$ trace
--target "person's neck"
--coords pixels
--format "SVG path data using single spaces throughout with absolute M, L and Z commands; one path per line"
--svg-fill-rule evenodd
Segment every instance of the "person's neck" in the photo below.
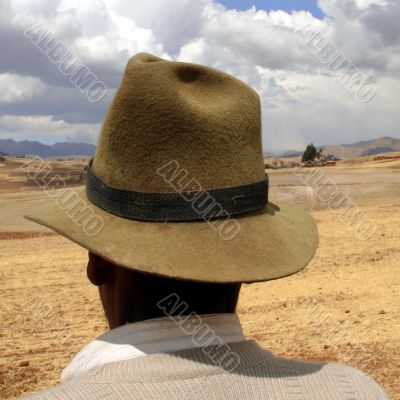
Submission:
M 134 313 L 131 317 L 127 319 L 115 318 L 112 315 L 108 320 L 108 324 L 110 329 L 114 329 L 124 325 L 129 324 L 143 322 L 150 320 L 158 319 L 162 318 L 169 317 L 173 318 L 178 316 L 182 318 L 192 313 L 192 311 L 181 313 L 175 313 L 167 314 L 162 312 L 156 313 Z M 235 313 L 235 310 L 227 309 L 214 309 L 210 310 L 204 310 L 200 313 L 195 313 L 198 315 L 223 314 L 230 314 Z

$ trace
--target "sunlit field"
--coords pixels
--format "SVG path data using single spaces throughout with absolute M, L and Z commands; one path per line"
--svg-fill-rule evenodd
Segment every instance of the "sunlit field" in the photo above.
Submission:
M 271 198 L 295 202 L 310 210 L 317 223 L 320 234 L 320 246 L 314 259 L 302 272 L 288 278 L 264 283 L 243 286 L 238 311 L 247 336 L 260 342 L 262 346 L 279 355 L 310 360 L 330 360 L 346 363 L 366 372 L 385 388 L 391 399 L 400 399 L 400 370 L 399 366 L 400 316 L 399 294 L 400 276 L 400 224 L 398 218 L 400 211 L 400 166 L 398 160 L 383 162 L 357 160 L 322 169 L 324 176 L 332 179 L 352 200 L 359 211 L 373 223 L 373 234 L 365 240 L 359 237 L 352 226 L 342 220 L 316 192 L 316 187 L 301 182 L 301 174 L 307 175 L 311 171 L 279 170 L 270 172 Z M 22 215 L 32 207 L 43 206 L 50 200 L 45 191 L 26 181 L 25 175 L 20 173 L 21 160 L 11 159 L 0 167 L 0 297 L 0 398 L 11 399 L 58 384 L 61 371 L 82 347 L 107 329 L 96 289 L 86 278 L 86 251 L 64 238 L 40 226 L 23 219 Z M 58 173 L 69 177 L 72 186 L 81 184 L 78 172 L 83 165 L 76 161 L 57 163 Z

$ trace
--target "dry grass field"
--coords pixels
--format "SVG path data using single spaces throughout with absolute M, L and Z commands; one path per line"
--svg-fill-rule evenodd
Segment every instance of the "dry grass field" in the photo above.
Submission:
M 289 278 L 258 284 L 244 285 L 238 309 L 246 334 L 277 354 L 312 360 L 334 360 L 352 365 L 367 372 L 385 388 L 391 399 L 400 400 L 400 306 L 399 302 L 400 268 L 400 170 L 398 161 L 379 162 L 358 160 L 329 170 L 324 169 L 324 174 L 354 201 L 358 211 L 371 220 L 376 230 L 367 240 L 361 240 L 350 225 L 340 219 L 337 211 L 330 210 L 317 191 L 318 186 L 307 186 L 290 170 L 274 171 L 271 175 L 271 197 L 295 202 L 310 210 L 317 222 L 320 234 L 320 246 L 315 257 L 305 270 Z M 17 168 L 21 161 L 14 159 L 0 167 L 0 319 L 0 399 L 11 399 L 57 384 L 62 370 L 77 351 L 107 329 L 96 290 L 86 279 L 86 251 L 57 234 L 23 219 L 22 214 L 37 204 L 45 206 L 49 198 L 44 191 L 27 184 L 25 177 Z M 57 166 L 59 172 L 69 177 L 69 169 L 80 169 L 65 162 Z

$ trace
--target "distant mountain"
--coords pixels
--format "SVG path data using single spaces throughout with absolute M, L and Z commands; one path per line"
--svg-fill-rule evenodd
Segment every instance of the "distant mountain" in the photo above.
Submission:
M 396 139 L 391 137 L 382 137 L 377 139 L 355 142 L 357 143 L 326 146 L 322 146 L 324 155 L 331 154 L 341 159 L 359 157 L 377 154 L 387 152 L 400 151 L 400 139 Z
M 363 152 L 363 153 L 364 156 L 368 156 L 378 154 L 388 152 L 392 152 L 396 150 L 391 147 L 385 146 L 381 147 L 377 147 L 369 149 Z
M 11 139 L 0 139 L 0 154 L 5 153 L 11 155 L 36 155 L 44 158 L 51 157 L 86 156 L 90 156 L 94 155 L 96 146 L 92 144 L 82 143 L 70 143 L 66 142 L 50 145 L 46 145 L 36 141 L 15 141 Z M 324 156 L 330 154 L 338 158 L 343 159 L 372 155 L 385 152 L 400 151 L 400 139 L 396 139 L 391 137 L 381 137 L 381 138 L 348 144 L 321 146 L 317 146 L 318 149 L 322 147 Z M 279 156 L 269 152 L 264 153 L 264 158 L 292 158 L 302 156 L 303 151 L 289 150 Z
M 264 152 L 263 155 L 264 158 L 267 158 L 276 157 L 276 154 L 269 152 Z
M 302 156 L 304 152 L 305 151 L 289 150 L 285 152 L 279 157 L 286 158 L 288 158 Z
M 36 155 L 44 158 L 49 157 L 79 156 L 90 156 L 94 155 L 96 146 L 92 144 L 82 143 L 56 143 L 52 145 L 48 145 L 35 141 L 15 141 L 11 139 L 0 139 L 0 152 L 6 153 L 10 155 Z
M 316 146 L 318 150 L 322 147 L 324 156 L 332 155 L 337 158 L 342 159 L 369 156 L 380 153 L 400 151 L 400 139 L 396 139 L 391 137 L 386 136 L 380 138 L 352 143 L 348 144 L 332 145 Z M 264 153 L 264 158 L 276 158 L 280 159 L 301 157 L 305 150 L 289 150 L 279 155 L 271 153 Z

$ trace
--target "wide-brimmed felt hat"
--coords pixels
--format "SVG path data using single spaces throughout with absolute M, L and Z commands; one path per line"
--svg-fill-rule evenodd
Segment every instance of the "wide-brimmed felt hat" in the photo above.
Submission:
M 87 167 L 87 182 L 85 188 L 75 189 L 65 188 L 60 197 L 55 197 L 49 207 L 40 207 L 25 217 L 50 228 L 96 254 L 118 265 L 141 272 L 177 279 L 220 283 L 266 281 L 299 272 L 314 255 L 318 242 L 318 234 L 315 223 L 309 214 L 296 206 L 268 199 L 268 178 L 265 173 L 261 142 L 261 122 L 260 99 L 255 91 L 235 77 L 209 67 L 189 63 L 168 61 L 142 52 L 129 60 L 122 82 L 105 117 L 95 155 Z

